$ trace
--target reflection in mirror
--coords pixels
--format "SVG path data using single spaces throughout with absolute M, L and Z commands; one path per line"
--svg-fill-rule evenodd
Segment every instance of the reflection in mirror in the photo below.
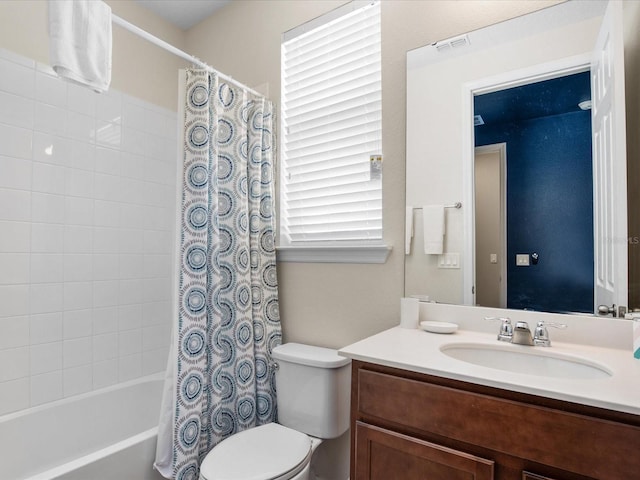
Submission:
M 600 254 L 598 242 L 594 246 L 594 216 L 598 217 L 591 192 L 600 182 L 592 180 L 590 142 L 575 139 L 576 130 L 591 126 L 590 110 L 581 110 L 577 104 L 586 99 L 583 87 L 588 78 L 591 58 L 603 20 L 606 1 L 571 1 L 457 37 L 459 47 L 439 48 L 440 42 L 407 53 L 407 176 L 406 192 L 408 232 L 414 231 L 405 260 L 405 295 L 429 295 L 432 300 L 444 303 L 471 304 L 560 312 L 593 312 L 597 299 L 626 306 L 626 267 L 623 274 L 624 287 L 603 298 L 594 270 L 610 256 Z M 421 207 L 448 204 L 462 201 L 463 209 L 445 209 L 443 253 L 460 260 L 453 262 L 442 261 L 445 256 L 424 253 L 424 237 L 429 235 L 429 223 L 425 225 Z M 571 112 L 553 112 L 551 103 L 542 104 L 543 114 L 531 114 L 531 105 L 509 109 L 514 94 L 525 95 L 529 89 L 539 89 L 530 95 L 538 99 L 559 96 L 572 104 Z M 494 110 L 509 110 L 529 121 L 516 126 L 514 118 L 494 121 Z M 550 140 L 549 131 L 567 127 L 569 136 L 558 142 Z M 627 172 L 624 154 L 615 156 L 615 172 Z M 607 218 L 616 223 L 626 240 L 626 219 Z M 525 142 L 523 131 L 536 130 L 541 137 Z M 626 201 L 618 207 L 607 206 L 605 210 L 626 213 Z M 473 114 L 483 117 L 484 125 L 473 127 Z M 558 95 L 544 89 L 551 84 L 561 87 Z M 498 124 L 511 124 L 511 130 L 499 129 Z M 492 183 L 479 185 L 479 175 Z M 626 265 L 626 241 L 622 246 Z M 493 216 L 482 220 L 489 211 Z

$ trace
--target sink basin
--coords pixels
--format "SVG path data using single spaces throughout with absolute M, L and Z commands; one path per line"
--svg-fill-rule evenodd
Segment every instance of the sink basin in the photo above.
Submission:
M 507 344 L 499 344 L 493 345 L 477 343 L 452 343 L 441 346 L 440 351 L 450 357 L 471 364 L 515 373 L 548 377 L 571 379 L 596 379 L 610 377 L 613 373 L 605 366 L 580 357 L 575 357 L 539 347 L 532 347 Z

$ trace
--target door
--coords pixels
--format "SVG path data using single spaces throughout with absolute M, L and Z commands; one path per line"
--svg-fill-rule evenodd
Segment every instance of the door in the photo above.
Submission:
M 462 452 L 357 421 L 355 436 L 355 480 L 494 480 L 494 462 Z
M 475 283 L 476 305 L 488 307 L 507 308 L 506 295 L 506 176 L 506 143 L 475 147 L 474 172 L 475 198 Z
M 594 304 L 596 313 L 599 305 L 616 306 L 626 306 L 628 289 L 627 270 L 627 224 L 626 141 L 624 97 L 624 51 L 622 27 L 622 2 L 609 1 L 593 54 L 591 68 L 594 191 L 594 244 L 595 254 L 594 277 Z

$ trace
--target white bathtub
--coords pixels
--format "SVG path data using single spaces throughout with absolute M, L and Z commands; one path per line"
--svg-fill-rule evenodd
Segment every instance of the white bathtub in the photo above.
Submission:
M 162 478 L 152 467 L 154 458 L 163 379 L 163 375 L 154 375 L 4 416 L 0 418 L 0 480 L 109 480 L 157 480 Z

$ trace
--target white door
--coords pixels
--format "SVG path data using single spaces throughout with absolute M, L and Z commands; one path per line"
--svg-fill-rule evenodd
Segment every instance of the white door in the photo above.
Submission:
M 594 300 L 596 313 L 599 305 L 616 306 L 626 306 L 628 285 L 627 274 L 627 223 L 626 142 L 624 80 L 624 61 L 622 23 L 622 1 L 612 0 L 608 4 L 593 54 L 591 69 L 594 189 L 594 238 L 595 255 L 594 276 Z

